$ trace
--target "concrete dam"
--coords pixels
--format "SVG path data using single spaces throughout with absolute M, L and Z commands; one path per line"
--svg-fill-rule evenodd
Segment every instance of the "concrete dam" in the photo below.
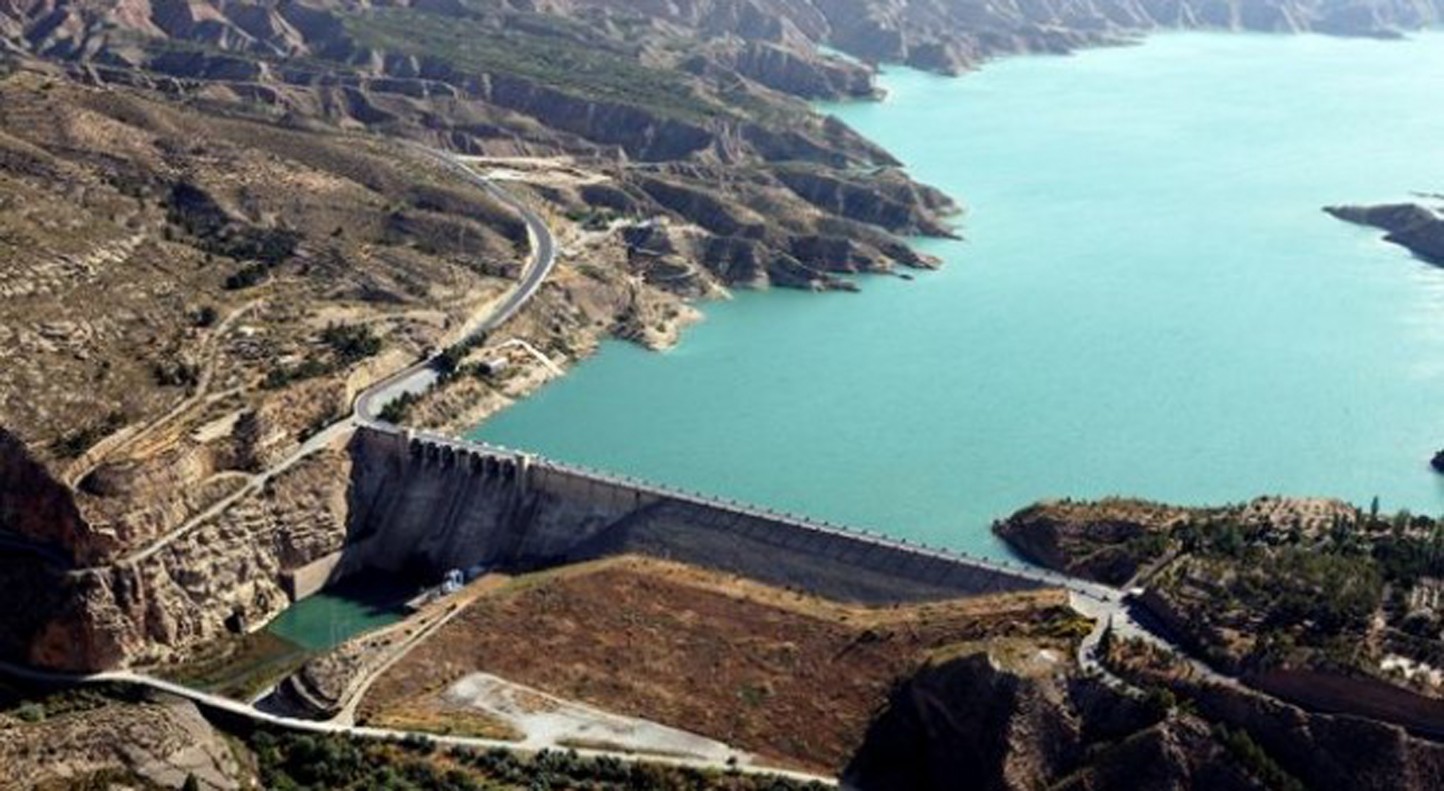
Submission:
M 366 571 L 407 572 L 435 576 L 447 569 L 479 565 L 517 572 L 629 553 L 681 561 L 839 600 L 874 605 L 1053 587 L 1082 588 L 1078 581 L 1033 568 L 993 562 L 591 470 L 484 444 L 388 427 L 359 427 L 351 441 L 350 521 L 346 548 L 338 555 L 294 573 L 293 595 L 305 596 L 327 583 Z

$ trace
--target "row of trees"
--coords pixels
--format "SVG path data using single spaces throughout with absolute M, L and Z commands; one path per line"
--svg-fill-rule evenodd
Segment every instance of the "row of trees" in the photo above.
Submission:
M 277 791 L 340 790 L 381 788 L 398 791 L 483 791 L 491 789 L 592 789 L 612 791 L 819 791 L 824 787 L 783 778 L 620 761 L 611 757 L 585 758 L 572 751 L 542 751 L 531 757 L 501 749 L 482 751 L 463 749 L 440 751 L 429 739 L 414 737 L 395 743 L 356 740 L 337 735 L 302 735 L 257 731 L 249 741 L 256 754 L 265 787 Z

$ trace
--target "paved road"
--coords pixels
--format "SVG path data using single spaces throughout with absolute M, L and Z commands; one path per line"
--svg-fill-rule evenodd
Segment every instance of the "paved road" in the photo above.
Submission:
M 1114 639 L 1137 639 L 1167 651 L 1191 667 L 1195 679 L 1201 681 L 1240 689 L 1247 688 L 1238 678 L 1220 672 L 1194 656 L 1182 645 L 1177 642 L 1147 612 L 1135 598 L 1123 596 L 1124 594 L 1108 600 L 1072 595 L 1070 604 L 1074 609 L 1095 621 L 1095 628 L 1079 643 L 1077 659 L 1083 669 L 1096 673 L 1112 686 L 1125 688 L 1133 686 L 1108 669 L 1102 660 L 1100 651 L 1103 635 L 1110 630 Z
M 191 700 L 200 707 L 241 717 L 260 724 L 303 732 L 335 734 L 361 738 L 394 741 L 422 736 L 440 745 L 476 749 L 498 748 L 513 751 L 519 749 L 516 743 L 502 740 L 436 735 L 298 719 L 262 712 L 247 704 L 187 687 L 161 679 L 129 671 L 117 671 L 83 675 L 52 673 L 0 662 L 0 673 L 35 683 L 65 685 L 119 683 L 137 685 Z M 629 763 L 652 763 L 719 771 L 733 770 L 748 774 L 781 776 L 805 782 L 816 781 L 832 786 L 837 782 L 833 778 L 742 763 L 733 766 L 720 762 L 656 755 L 641 756 L 631 753 L 591 749 L 575 749 L 579 755 L 591 758 L 608 757 Z
M 377 417 L 385 405 L 404 393 L 422 393 L 439 379 L 434 356 L 388 377 L 358 395 L 351 415 L 311 437 L 278 464 L 254 476 L 244 486 L 154 542 L 119 559 L 118 563 L 134 563 L 148 558 L 190 530 L 217 515 L 358 425 L 394 428 Z M 413 151 L 427 156 L 518 212 L 525 222 L 531 250 L 520 280 L 495 306 L 470 320 L 461 335 L 466 338 L 494 330 L 515 315 L 538 290 L 556 264 L 556 242 L 542 217 L 507 192 L 492 184 L 450 153 L 409 144 Z M 35 680 L 68 683 L 124 682 L 138 684 L 191 699 L 202 705 L 282 727 L 315 732 L 344 733 L 368 738 L 399 739 L 408 736 L 406 732 L 309 721 L 272 715 L 244 704 L 143 675 L 124 671 L 79 677 L 42 673 L 0 663 L 0 671 Z M 1186 658 L 1188 654 L 1132 620 L 1121 591 L 1031 566 L 1008 564 L 1005 568 L 982 560 L 984 566 L 1071 590 L 1084 613 L 1098 619 L 1099 626 L 1080 648 L 1080 660 L 1084 666 L 1102 670 L 1095 654 L 1103 629 L 1109 625 L 1126 636 L 1140 636 L 1167 647 Z M 836 528 L 731 502 L 737 511 L 771 519 L 791 519 L 811 529 L 829 531 Z M 516 748 L 511 742 L 457 737 L 434 737 L 438 743 L 460 746 Z M 954 557 L 951 553 L 870 535 L 873 539 L 913 551 Z M 835 783 L 829 778 L 742 766 L 741 771 L 779 774 L 797 779 Z M 649 757 L 647 761 L 719 769 L 728 767 L 702 761 Z M 667 490 L 659 492 L 667 497 L 697 500 L 713 508 L 717 504 L 713 498 Z M 635 486 L 640 482 L 587 469 L 587 473 Z M 637 760 L 628 754 L 580 750 L 583 755 L 609 755 L 627 760 Z M 1219 675 L 1204 666 L 1204 670 L 1219 681 L 1237 682 Z M 455 443 L 447 437 L 427 438 Z
M 526 225 L 530 248 L 530 255 L 518 282 L 493 310 L 472 318 L 461 335 L 468 338 L 494 330 L 514 316 L 536 292 L 555 266 L 557 249 L 555 240 L 543 218 L 529 207 L 467 166 L 454 154 L 411 144 L 413 150 L 438 162 L 455 174 L 477 186 L 521 215 Z M 355 403 L 354 417 L 358 425 L 384 426 L 388 424 L 379 419 L 380 412 L 389 403 L 404 394 L 420 394 L 430 388 L 440 376 L 433 357 L 388 377 L 360 394 Z

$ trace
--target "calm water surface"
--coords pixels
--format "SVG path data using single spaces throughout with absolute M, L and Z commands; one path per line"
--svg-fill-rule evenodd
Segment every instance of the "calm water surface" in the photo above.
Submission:
M 771 291 L 705 307 L 709 317 L 673 352 L 657 355 L 615 342 L 563 380 L 477 429 L 482 438 L 590 465 L 992 555 L 1005 552 L 987 530 L 990 521 L 1041 497 L 1125 494 L 1189 503 L 1236 501 L 1264 493 L 1323 494 L 1434 513 L 1444 509 L 1444 487 L 1425 462 L 1444 442 L 1444 272 L 1320 212 L 1323 204 L 1401 200 L 1412 190 L 1444 190 L 1444 33 L 1388 42 L 1299 37 L 1188 34 L 1153 37 L 1144 46 L 1087 52 L 1071 58 L 1014 58 L 958 80 L 893 70 L 887 102 L 827 108 L 904 159 L 913 175 L 966 201 L 965 242 L 924 242 L 947 266 L 917 279 L 865 278 L 861 295 Z
M 367 579 L 367 585 L 380 591 L 384 595 L 364 595 L 357 585 L 345 586 L 318 593 L 294 603 L 267 625 L 268 631 L 308 651 L 328 651 L 356 635 L 398 622 L 405 614 L 400 604 L 403 595 L 397 592 L 401 588 L 386 580 L 373 578 Z

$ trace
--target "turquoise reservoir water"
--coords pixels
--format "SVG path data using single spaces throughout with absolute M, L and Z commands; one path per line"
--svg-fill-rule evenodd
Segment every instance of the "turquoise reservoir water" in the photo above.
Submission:
M 1444 489 L 1426 461 L 1444 442 L 1444 272 L 1320 212 L 1323 204 L 1400 200 L 1412 190 L 1444 189 L 1444 33 L 1392 43 L 1304 36 L 1190 35 L 1154 36 L 1143 46 L 1087 52 L 1070 58 L 1009 58 L 959 80 L 897 70 L 886 75 L 887 102 L 828 108 L 902 158 L 914 175 L 966 201 L 965 242 L 924 242 L 947 266 L 917 279 L 865 278 L 862 294 L 753 293 L 706 307 L 709 318 L 670 353 L 654 354 L 615 342 L 566 378 L 479 428 L 486 439 L 567 460 L 993 555 L 1005 552 L 987 531 L 991 521 L 1041 497 L 1127 494 L 1187 503 L 1233 502 L 1266 493 L 1318 494 L 1438 514 Z
M 309 651 L 327 651 L 356 635 L 398 622 L 405 615 L 395 595 L 362 597 L 353 589 L 321 592 L 297 602 L 285 610 L 267 625 L 266 630 Z M 394 586 L 369 579 L 368 583 L 390 593 Z

